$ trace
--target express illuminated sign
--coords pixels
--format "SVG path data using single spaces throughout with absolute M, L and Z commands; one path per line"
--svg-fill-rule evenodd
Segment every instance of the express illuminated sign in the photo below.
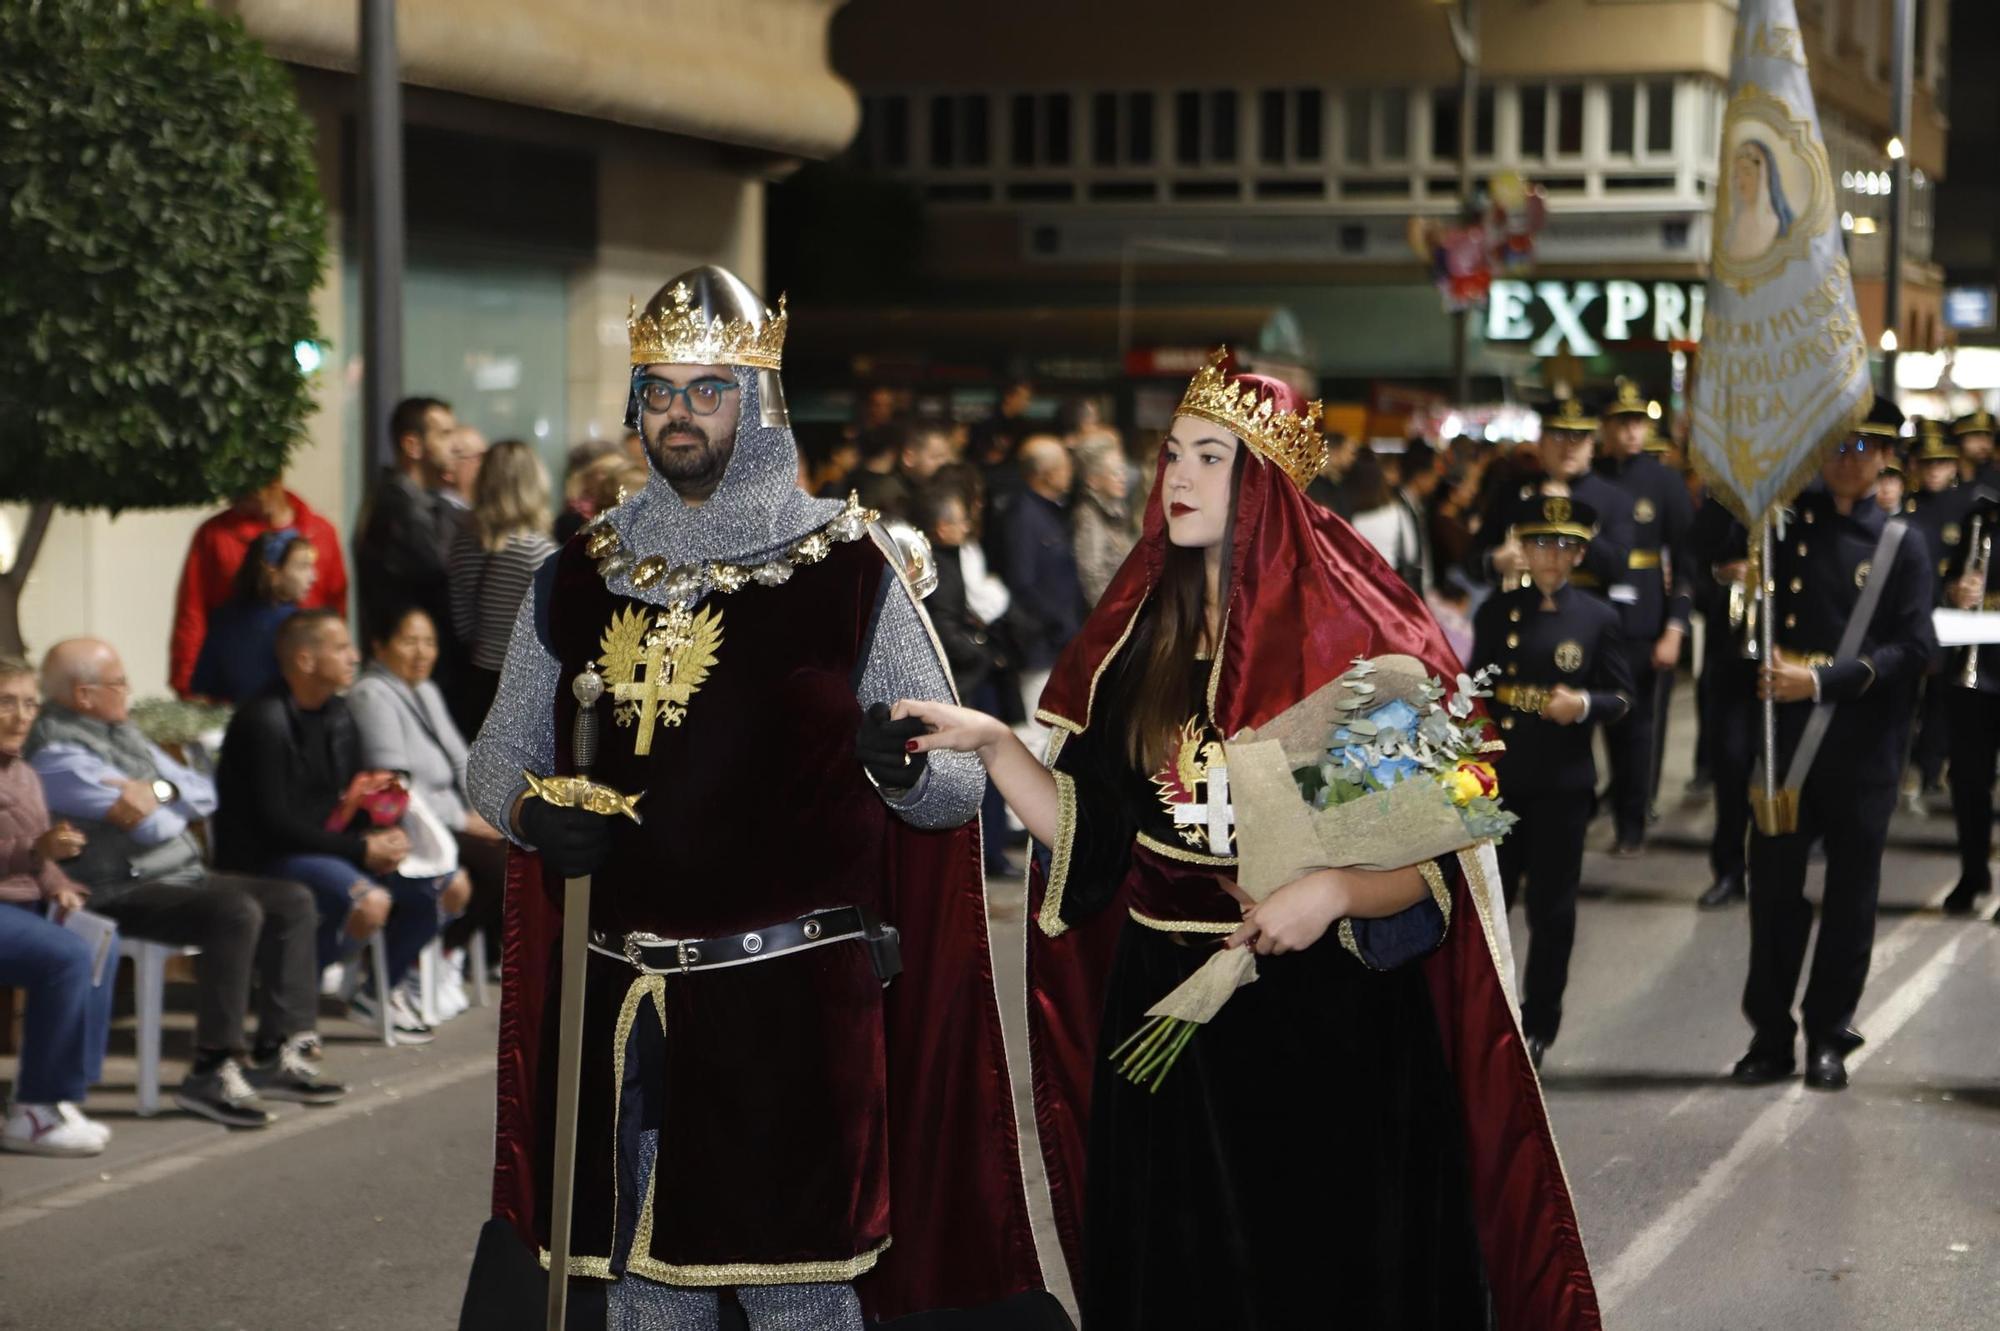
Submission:
M 1599 354 L 1605 345 L 1638 340 L 1698 342 L 1705 308 L 1705 288 L 1700 284 L 1622 281 L 1524 281 L 1504 279 L 1491 283 L 1484 333 L 1488 342 L 1530 342 L 1529 352 L 1537 357 L 1555 354 L 1565 341 L 1571 353 L 1583 357 Z

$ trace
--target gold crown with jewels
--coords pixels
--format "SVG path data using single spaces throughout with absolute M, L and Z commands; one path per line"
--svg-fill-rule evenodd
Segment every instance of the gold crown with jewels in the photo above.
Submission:
M 1330 449 L 1319 427 L 1323 404 L 1314 400 L 1300 414 L 1282 410 L 1254 384 L 1231 384 L 1224 370 L 1228 348 L 1220 346 L 1194 376 L 1176 414 L 1196 417 L 1226 428 L 1260 456 L 1283 471 L 1299 489 L 1304 490 L 1329 461 Z
M 775 371 L 781 369 L 782 351 L 788 323 L 785 297 L 781 295 L 776 313 L 765 307 L 761 317 L 728 318 L 708 312 L 685 281 L 675 283 L 664 306 L 658 299 L 642 314 L 633 298 L 627 322 L 632 364 L 736 365 Z

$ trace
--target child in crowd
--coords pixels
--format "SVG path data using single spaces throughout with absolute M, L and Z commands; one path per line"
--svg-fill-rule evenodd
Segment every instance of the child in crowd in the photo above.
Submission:
M 239 568 L 230 599 L 212 613 L 192 681 L 193 694 L 222 702 L 238 703 L 275 685 L 280 675 L 274 645 L 279 626 L 298 609 L 317 579 L 318 549 L 295 530 L 286 528 L 259 536 Z

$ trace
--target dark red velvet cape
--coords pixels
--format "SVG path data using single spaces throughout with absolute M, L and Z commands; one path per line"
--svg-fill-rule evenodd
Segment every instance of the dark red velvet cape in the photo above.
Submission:
M 920 831 L 895 822 L 884 914 L 902 933 L 906 970 L 885 992 L 893 1243 L 856 1285 L 870 1317 L 885 1319 L 931 1309 L 976 1307 L 1044 1286 L 1028 1216 L 1017 1128 L 992 966 L 977 820 L 955 831 Z M 516 1230 L 530 1253 L 539 1245 L 531 1223 L 539 1181 L 534 1167 L 535 1099 L 544 1007 L 560 1001 L 549 970 L 561 937 L 560 881 L 547 882 L 541 858 L 515 850 L 510 855 L 505 908 L 504 978 L 499 1037 L 493 1212 Z
M 1475 1217 L 1501 1331 L 1600 1331 L 1600 1313 L 1567 1186 L 1533 1070 L 1486 937 L 1486 924 L 1463 873 L 1452 873 L 1453 920 L 1441 949 L 1424 963 L 1445 1053 L 1460 1092 Z M 1425 661 L 1448 682 L 1461 668 L 1430 612 L 1368 542 L 1343 520 L 1305 497 L 1283 473 L 1254 454 L 1245 461 L 1236 513 L 1223 659 L 1213 712 L 1224 736 L 1259 725 L 1344 672 L 1355 658 L 1404 652 Z M 1113 946 L 1127 916 L 1121 901 L 1052 940 L 1030 924 L 1029 1025 L 1034 1064 L 1036 1117 L 1060 1236 L 1072 1273 L 1079 1273 L 1084 1151 L 1102 1005 Z M 1167 545 L 1157 480 L 1142 538 L 1051 675 L 1038 714 L 1051 724 L 1078 732 L 1088 725 L 1098 674 L 1119 646 L 1161 575 Z M 1030 884 L 1029 920 L 1038 918 L 1046 885 L 1038 871 Z M 1488 898 L 1500 913 L 1496 883 Z

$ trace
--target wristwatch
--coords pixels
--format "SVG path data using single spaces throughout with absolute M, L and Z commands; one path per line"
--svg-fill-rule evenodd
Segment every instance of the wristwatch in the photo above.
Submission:
M 151 783 L 151 790 L 158 803 L 163 806 L 171 805 L 179 799 L 179 793 L 177 787 L 171 782 L 163 778 L 156 777 Z

